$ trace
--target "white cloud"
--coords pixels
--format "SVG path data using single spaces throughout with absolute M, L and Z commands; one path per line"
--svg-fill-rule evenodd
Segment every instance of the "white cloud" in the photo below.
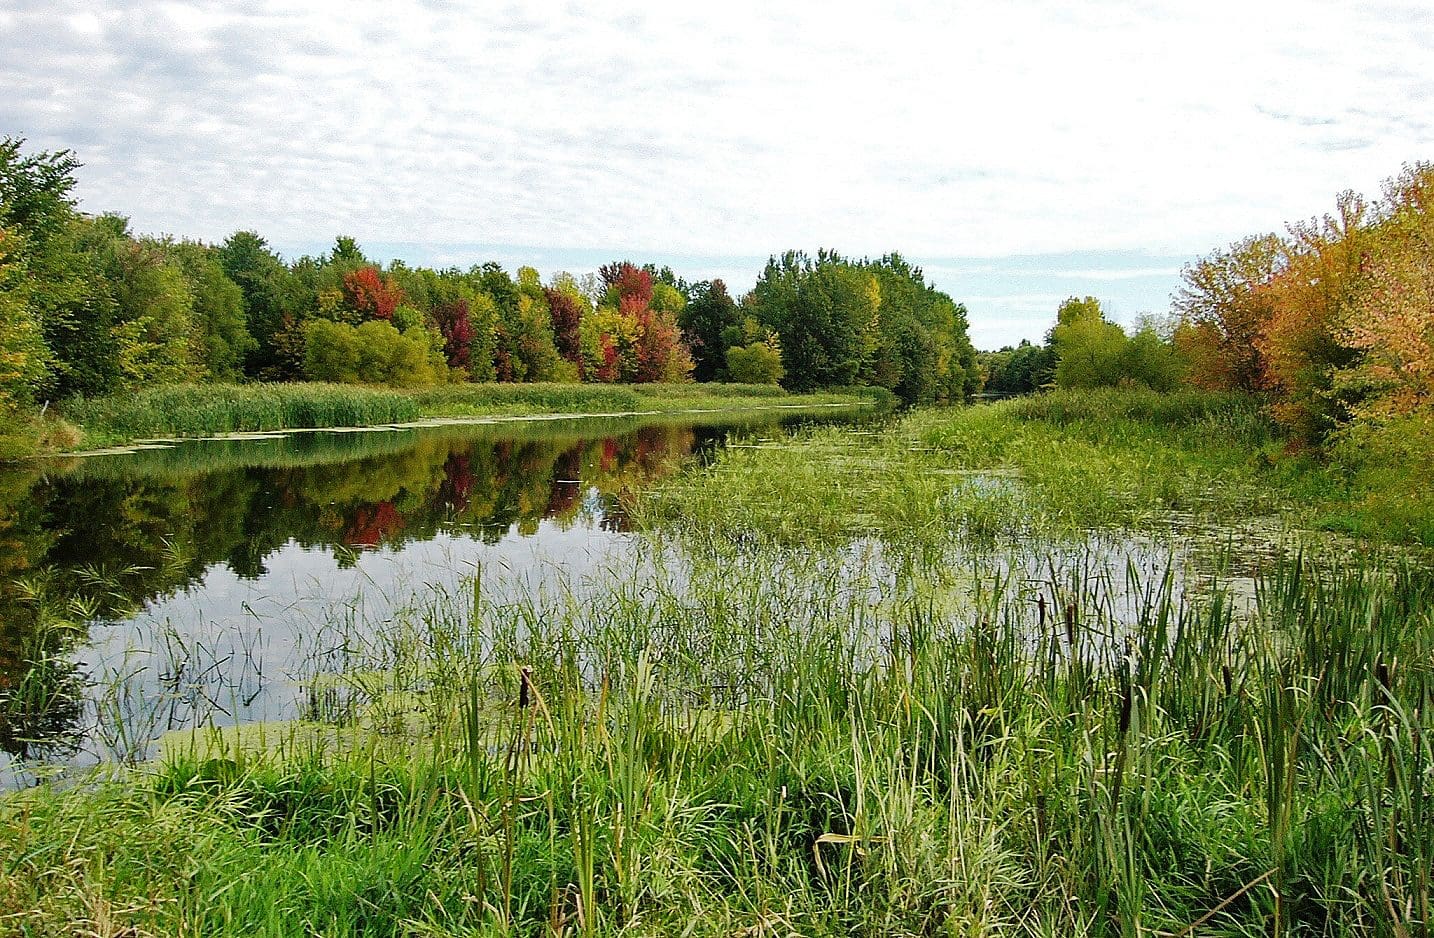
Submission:
M 1324 210 L 1341 188 L 1372 191 L 1403 162 L 1434 155 L 1434 16 L 1425 5 L 1391 2 L 1234 2 L 909 2 L 883 6 L 738 0 L 718 6 L 621 2 L 498 4 L 391 3 L 367 0 L 303 4 L 121 0 L 103 5 L 12 0 L 0 20 L 0 127 L 44 147 L 74 147 L 84 162 L 79 193 L 87 209 L 128 212 L 138 229 L 215 237 L 249 226 L 280 242 L 325 242 L 340 230 L 366 241 L 437 246 L 478 242 L 603 249 L 616 256 L 665 251 L 730 258 L 826 244 L 858 255 L 898 249 L 914 257 L 985 258 L 1100 249 L 1184 256 Z M 1090 266 L 1065 273 L 1090 280 L 1143 278 L 1147 272 Z
M 1167 278 L 1179 275 L 1180 267 L 1159 267 L 1153 268 L 1108 269 L 1068 270 L 1051 271 L 1053 277 L 1100 281 L 1152 278 Z

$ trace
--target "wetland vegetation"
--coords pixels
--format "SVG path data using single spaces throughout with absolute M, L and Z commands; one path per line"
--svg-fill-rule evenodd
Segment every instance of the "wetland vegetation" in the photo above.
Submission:
M 24 462 L 0 475 L 0 744 L 8 793 L 0 798 L 0 930 L 21 935 L 810 935 L 1429 936 L 1434 869 L 1434 423 L 1434 168 L 1408 166 L 1374 203 L 1344 194 L 1329 217 L 1243 240 L 1189 265 L 1170 319 L 1118 325 L 1093 296 L 1065 300 L 1044 340 L 977 356 L 966 335 L 966 311 L 899 256 L 774 255 L 740 302 L 722 285 L 619 261 L 584 279 L 485 265 L 437 271 L 374 263 L 347 237 L 322 256 L 283 261 L 250 231 L 216 245 L 134 236 L 123 218 L 75 213 L 68 153 L 27 154 L 9 139 L 0 153 L 0 456 L 162 437 L 119 454 Z M 958 407 L 984 384 L 1013 400 Z M 894 416 L 856 404 L 895 400 L 916 406 Z
M 1298 532 L 1359 510 L 1362 490 L 1319 463 L 1278 460 L 1279 431 L 1247 397 L 1114 392 L 1049 395 L 951 411 L 919 411 L 881 423 L 752 431 L 678 473 L 622 489 L 612 504 L 637 530 L 588 569 L 536 580 L 502 569 L 414 587 L 396 607 L 343 607 L 315 626 L 327 645 L 284 721 L 236 726 L 219 712 L 166 735 L 153 760 L 77 788 L 51 785 L 9 795 L 0 806 L 0 914 L 22 934 L 60 934 L 75 926 L 160 934 L 1249 934 L 1424 934 L 1434 853 L 1429 721 L 1434 653 L 1434 579 L 1398 524 L 1376 549 Z M 322 471 L 323 455 L 294 455 L 274 461 Z

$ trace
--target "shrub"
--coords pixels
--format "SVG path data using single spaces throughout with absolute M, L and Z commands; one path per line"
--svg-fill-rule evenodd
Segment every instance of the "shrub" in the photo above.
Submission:
M 388 322 L 375 320 L 356 326 L 316 319 L 305 326 L 305 347 L 304 368 L 306 376 L 313 380 L 341 383 L 362 383 L 404 387 L 431 385 L 439 381 L 427 333 L 421 328 L 402 333 Z
M 761 342 L 755 342 L 744 347 L 734 346 L 727 351 L 727 368 L 729 377 L 733 382 L 752 384 L 777 384 L 785 374 L 779 351 Z

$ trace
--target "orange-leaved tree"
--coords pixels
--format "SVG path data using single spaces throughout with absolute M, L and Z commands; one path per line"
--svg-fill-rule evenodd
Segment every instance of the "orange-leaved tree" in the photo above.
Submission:
M 1274 415 L 1302 440 L 1315 443 L 1329 433 L 1347 413 L 1351 396 L 1335 386 L 1335 374 L 1350 365 L 1357 354 L 1343 339 L 1343 329 L 1367 279 L 1365 269 L 1375 238 L 1367 202 L 1351 191 L 1338 196 L 1335 213 L 1290 227 L 1290 236 L 1280 271 L 1256 291 L 1261 301 L 1269 304 L 1269 317 L 1255 342 L 1262 357 L 1264 386 L 1275 392 Z
M 1338 332 L 1337 339 L 1360 356 L 1337 374 L 1336 386 L 1356 397 L 1352 409 L 1357 416 L 1376 420 L 1405 415 L 1434 407 L 1434 164 L 1412 164 L 1386 185 L 1382 219 L 1378 227 L 1364 288 Z
M 1173 338 L 1175 345 L 1190 366 L 1187 378 L 1194 385 L 1211 390 L 1259 390 L 1264 378 L 1264 363 L 1258 341 L 1273 313 L 1269 295 L 1263 288 L 1276 276 L 1286 252 L 1281 239 L 1272 233 L 1241 240 L 1186 267 L 1182 272 L 1183 286 L 1173 299 L 1178 321 Z
M 381 274 L 376 267 L 369 265 L 347 272 L 343 278 L 343 298 L 345 305 L 362 319 L 392 320 L 395 309 L 404 302 L 404 292 L 392 279 Z

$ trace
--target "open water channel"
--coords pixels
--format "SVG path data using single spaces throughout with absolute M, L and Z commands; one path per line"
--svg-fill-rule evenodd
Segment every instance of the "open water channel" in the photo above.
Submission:
M 304 682 L 325 659 L 343 657 L 349 624 L 393 621 L 416 596 L 451 593 L 496 578 L 562 585 L 622 557 L 632 544 L 624 497 L 693 460 L 704 460 L 736 434 L 776 437 L 803 422 L 870 420 L 868 412 L 855 408 L 816 413 L 775 410 L 734 415 L 670 415 L 645 424 L 634 419 L 536 420 L 397 429 L 312 431 L 153 445 L 125 453 L 42 461 L 0 471 L 0 791 L 104 759 L 140 755 L 167 730 L 292 718 L 309 703 Z

